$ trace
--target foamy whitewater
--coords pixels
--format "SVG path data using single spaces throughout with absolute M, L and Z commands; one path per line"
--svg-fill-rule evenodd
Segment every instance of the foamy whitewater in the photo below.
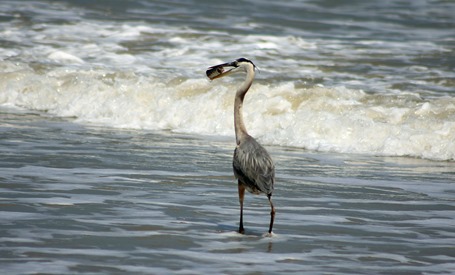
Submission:
M 253 59 L 260 70 L 253 85 L 246 98 L 245 119 L 249 132 L 264 144 L 297 147 L 312 150 L 390 156 L 408 156 L 438 160 L 455 160 L 455 133 L 454 60 L 448 58 L 453 52 L 453 40 L 441 30 L 427 39 L 428 33 L 416 29 L 406 40 L 407 30 L 398 28 L 391 22 L 382 22 L 364 27 L 371 32 L 383 30 L 383 34 L 374 37 L 352 31 L 346 41 L 338 34 L 329 39 L 293 25 L 276 25 L 277 30 L 264 33 L 270 24 L 258 17 L 257 23 L 242 20 L 237 21 L 228 16 L 217 24 L 209 17 L 205 26 L 198 20 L 186 22 L 184 16 L 169 17 L 168 22 L 155 12 L 155 4 L 137 1 L 147 7 L 155 20 L 138 19 L 141 13 L 134 5 L 124 13 L 113 15 L 126 17 L 124 21 L 96 19 L 92 13 L 98 13 L 62 3 L 32 2 L 21 7 L 8 1 L 0 3 L 1 9 L 10 20 L 3 20 L 0 24 L 1 47 L 0 52 L 0 104 L 45 112 L 56 116 L 73 118 L 76 122 L 119 128 L 158 130 L 209 135 L 233 135 L 232 105 L 236 88 L 244 76 L 233 77 L 211 82 L 205 78 L 205 68 L 243 56 Z M 388 39 L 387 32 L 392 30 L 405 36 L 404 40 Z M 443 24 L 445 16 L 428 23 Z M 447 17 L 443 9 L 436 11 Z
M 1 0 L 0 5 L 0 273 L 9 275 L 38 274 L 135 274 L 265 274 L 383 274 L 450 275 L 455 271 L 455 46 L 455 1 L 424 0 L 344 1 L 299 0 L 193 1 L 120 0 L 100 1 L 60 0 Z M 246 195 L 244 211 L 245 234 L 237 233 L 239 221 L 238 187 L 232 171 L 232 156 L 235 145 L 233 118 L 234 94 L 245 76 L 240 74 L 210 81 L 205 76 L 206 68 L 242 57 L 250 58 L 259 67 L 256 78 L 244 101 L 245 127 L 270 153 L 277 169 L 273 201 L 277 211 L 272 237 L 267 235 L 271 208 L 265 196 Z

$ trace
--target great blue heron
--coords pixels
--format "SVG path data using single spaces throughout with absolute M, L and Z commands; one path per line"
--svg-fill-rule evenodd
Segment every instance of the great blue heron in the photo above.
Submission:
M 244 98 L 254 80 L 256 67 L 253 62 L 245 58 L 240 58 L 235 61 L 214 66 L 208 68 L 206 72 L 207 77 L 212 80 L 218 78 L 237 72 L 246 72 L 246 79 L 238 89 L 235 96 L 234 111 L 234 119 L 236 139 L 237 146 L 234 152 L 233 161 L 234 176 L 238 179 L 238 190 L 240 206 L 240 218 L 239 233 L 244 233 L 243 220 L 243 206 L 245 189 L 254 194 L 265 193 L 268 198 L 271 208 L 271 216 L 268 234 L 271 235 L 275 216 L 275 209 L 271 199 L 272 193 L 274 188 L 275 172 L 273 161 L 267 151 L 252 137 L 247 132 L 243 119 L 242 108 Z

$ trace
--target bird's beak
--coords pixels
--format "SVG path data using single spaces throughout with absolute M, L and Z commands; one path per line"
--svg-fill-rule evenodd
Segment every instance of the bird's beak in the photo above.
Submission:
M 232 73 L 233 70 L 237 68 L 237 67 L 234 62 L 228 62 L 230 63 L 225 63 L 218 65 L 213 66 L 208 68 L 206 72 L 207 77 L 211 80 L 225 76 L 231 73 Z

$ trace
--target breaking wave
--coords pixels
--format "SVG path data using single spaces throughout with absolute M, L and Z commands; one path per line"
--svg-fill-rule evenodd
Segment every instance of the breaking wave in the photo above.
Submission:
M 328 88 L 318 85 L 311 87 L 299 86 L 298 82 L 292 81 L 269 84 L 258 80 L 252 87 L 246 97 L 244 109 L 246 125 L 250 133 L 265 144 L 298 147 L 314 150 L 392 156 L 408 156 L 439 160 L 455 160 L 455 98 L 449 97 L 425 98 L 413 93 L 386 94 L 368 93 L 358 90 L 341 87 Z M 0 65 L 0 104 L 46 112 L 59 117 L 72 117 L 76 122 L 132 129 L 167 130 L 184 133 L 233 136 L 233 105 L 235 90 L 240 79 L 235 78 L 218 80 L 211 82 L 203 77 L 205 68 L 201 68 L 201 78 L 173 77 L 167 79 L 128 71 L 117 72 L 107 69 L 85 70 L 66 66 L 45 70 L 25 64 L 2 61 Z M 63 55 L 59 58 L 69 58 Z

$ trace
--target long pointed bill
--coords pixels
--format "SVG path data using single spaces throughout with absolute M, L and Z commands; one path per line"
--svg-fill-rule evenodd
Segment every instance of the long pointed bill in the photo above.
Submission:
M 229 74 L 233 69 L 238 68 L 232 64 L 234 63 L 232 62 L 228 63 L 225 63 L 218 65 L 213 66 L 208 68 L 206 72 L 207 77 L 211 80 L 225 76 Z

